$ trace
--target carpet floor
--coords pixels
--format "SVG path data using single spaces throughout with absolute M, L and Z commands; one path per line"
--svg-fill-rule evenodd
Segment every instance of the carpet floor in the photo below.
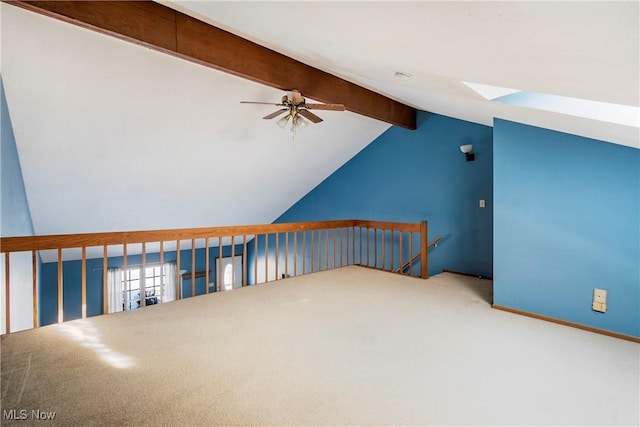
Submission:
M 640 346 L 634 343 L 492 309 L 491 281 L 445 273 L 423 280 L 353 266 L 135 310 L 68 322 L 1 337 L 2 424 L 79 426 L 102 425 L 198 426 L 211 425 L 638 425 L 640 421 Z M 53 412 L 54 420 L 40 421 Z

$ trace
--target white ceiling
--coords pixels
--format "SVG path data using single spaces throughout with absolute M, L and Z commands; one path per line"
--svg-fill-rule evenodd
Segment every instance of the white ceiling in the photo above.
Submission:
M 388 128 L 387 124 L 348 112 L 320 112 L 325 122 L 309 127 L 292 142 L 290 133 L 260 118 L 274 109 L 264 106 L 240 104 L 239 100 L 278 101 L 280 91 L 2 3 L 2 74 L 36 233 L 41 234 L 186 227 L 270 222 Z M 638 128 L 488 101 L 464 85 L 465 81 L 639 107 L 639 2 L 164 2 L 169 6 L 333 74 L 420 109 L 488 125 L 497 117 L 640 148 Z M 395 79 L 395 70 L 413 74 L 411 79 Z

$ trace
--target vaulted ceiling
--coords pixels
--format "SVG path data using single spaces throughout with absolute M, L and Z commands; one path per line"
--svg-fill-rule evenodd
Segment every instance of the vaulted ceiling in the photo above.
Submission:
M 309 126 L 292 141 L 292 134 L 261 118 L 276 107 L 240 104 L 239 100 L 279 101 L 282 90 L 4 3 L 1 7 L 2 75 L 36 234 L 206 226 L 270 222 L 383 132 L 391 125 L 353 112 L 319 111 L 325 122 Z M 486 100 L 462 82 L 469 82 L 630 106 L 640 107 L 638 2 L 260 2 L 162 2 L 166 6 L 412 107 L 488 125 L 497 117 L 639 148 L 638 127 L 606 122 Z M 396 71 L 411 74 L 410 78 L 396 78 Z

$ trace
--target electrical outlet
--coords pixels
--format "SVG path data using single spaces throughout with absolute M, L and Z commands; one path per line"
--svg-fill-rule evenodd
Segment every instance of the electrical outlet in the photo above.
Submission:
M 592 309 L 599 312 L 606 312 L 607 291 L 603 289 L 594 288 L 593 298 Z
M 484 199 L 480 199 L 479 202 L 479 207 L 481 208 L 485 208 L 486 204 Z

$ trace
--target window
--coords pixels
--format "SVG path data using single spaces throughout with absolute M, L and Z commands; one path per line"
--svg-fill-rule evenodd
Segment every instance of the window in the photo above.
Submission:
M 151 305 L 175 300 L 175 263 L 165 263 L 164 266 L 156 265 L 149 265 L 144 268 L 137 266 L 130 267 L 126 270 L 119 268 L 110 268 L 108 272 L 108 291 L 109 295 L 108 307 L 109 313 L 140 308 L 142 304 Z
M 161 302 L 162 294 L 162 281 L 163 277 L 160 265 L 147 267 L 143 271 L 142 267 L 135 267 L 127 269 L 125 276 L 125 283 L 123 287 L 123 293 L 124 309 L 129 310 L 138 308 L 142 306 L 142 302 L 141 293 L 144 288 L 145 305 L 153 305 Z

